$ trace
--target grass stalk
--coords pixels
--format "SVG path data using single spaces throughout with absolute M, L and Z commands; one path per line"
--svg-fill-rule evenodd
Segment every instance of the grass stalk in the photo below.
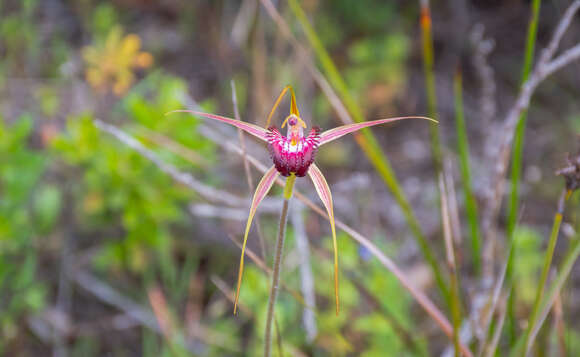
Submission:
M 508 206 L 507 231 L 507 235 L 508 239 L 512 240 L 517 220 L 519 208 L 519 184 L 521 176 L 523 153 L 523 146 L 527 114 L 525 109 L 520 116 L 516 129 L 514 137 L 513 146 L 512 163 L 510 177 L 510 194 Z M 536 38 L 541 0 L 533 0 L 532 5 L 532 10 L 528 27 L 521 81 L 522 84 L 527 81 L 532 68 Z M 516 335 L 515 327 L 514 298 L 515 294 L 510 294 L 508 300 L 508 314 L 510 339 L 512 342 Z M 512 275 L 512 270 L 507 270 L 507 277 L 509 284 L 513 284 Z M 509 256 L 512 260 L 514 255 Z M 511 263 L 507 266 L 513 266 Z
M 439 178 L 439 188 L 441 195 L 441 209 L 443 232 L 445 242 L 447 263 L 451 278 L 451 294 L 450 305 L 451 309 L 453 329 L 453 334 L 452 338 L 454 346 L 455 357 L 459 357 L 461 353 L 459 335 L 461 324 L 461 303 L 459 295 L 459 283 L 457 271 L 453 234 L 451 227 L 451 223 L 446 185 L 443 177 L 443 173 L 440 173 Z
M 284 190 L 284 200 L 279 223 L 278 237 L 277 237 L 272 275 L 272 281 L 267 311 L 264 346 L 264 357 L 270 357 L 271 353 L 271 344 L 272 340 L 271 335 L 272 325 L 274 318 L 274 313 L 275 303 L 279 288 L 279 281 L 282 262 L 282 255 L 285 237 L 287 223 L 289 203 L 291 197 L 296 176 L 292 175 L 287 178 Z
M 432 25 L 428 0 L 420 0 L 421 12 L 420 22 L 422 37 L 422 48 L 423 66 L 428 108 L 428 115 L 434 119 L 438 119 L 437 99 L 436 93 L 434 67 L 434 51 L 432 33 Z M 442 169 L 442 153 L 440 140 L 439 125 L 431 124 L 430 129 L 431 145 L 435 167 L 438 174 Z
M 525 357 L 533 342 L 531 335 L 532 327 L 537 319 L 545 289 L 545 287 L 557 240 L 560 226 L 562 219 L 564 203 L 568 192 L 564 189 L 560 199 L 559 208 L 554 217 L 554 220 L 547 248 L 545 253 L 543 266 L 542 269 L 540 279 L 536 293 L 534 303 L 531 314 L 528 320 L 528 326 L 525 332 L 524 337 L 523 351 L 521 356 Z
M 433 272 L 439 289 L 445 301 L 449 302 L 449 294 L 448 287 L 433 253 L 429 246 L 419 223 L 398 181 L 386 155 L 381 148 L 372 132 L 366 128 L 361 130 L 359 134 L 354 135 L 356 141 L 370 161 L 386 185 L 390 190 L 401 209 L 425 259 Z M 346 108 L 355 122 L 361 122 L 366 120 L 360 107 L 349 91 L 345 82 L 315 31 L 297 0 L 289 0 L 290 9 L 300 24 L 306 37 L 314 51 L 322 68 L 330 83 L 337 91 Z
M 481 270 L 481 242 L 476 199 L 473 193 L 471 182 L 470 170 L 469 147 L 466 126 L 464 116 L 462 92 L 462 76 L 460 71 L 457 71 L 454 78 L 455 104 L 457 143 L 457 148 L 459 155 L 459 160 L 462 184 L 464 189 L 465 201 L 465 205 L 469 227 L 470 228 L 471 256 L 475 270 L 479 273 Z

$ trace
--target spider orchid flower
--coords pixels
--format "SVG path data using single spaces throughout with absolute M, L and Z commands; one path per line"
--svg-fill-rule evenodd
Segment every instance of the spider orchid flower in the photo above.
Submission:
M 332 195 L 328 184 L 323 174 L 314 162 L 318 148 L 345 135 L 359 130 L 363 128 L 405 119 L 424 119 L 437 123 L 437 121 L 427 117 L 417 116 L 395 117 L 345 125 L 321 132 L 320 128 L 313 126 L 307 136 L 304 132 L 307 125 L 300 116 L 296 102 L 294 91 L 291 86 L 286 86 L 277 99 L 267 119 L 266 128 L 249 123 L 213 114 L 188 110 L 177 110 L 167 113 L 183 112 L 226 123 L 236 127 L 266 142 L 274 165 L 268 169 L 257 186 L 252 201 L 244 235 L 234 307 L 234 314 L 236 313 L 242 279 L 246 244 L 252 221 L 260 203 L 269 192 L 278 175 L 288 177 L 288 181 L 293 182 L 296 177 L 309 176 L 328 214 L 332 233 L 334 256 L 334 280 L 336 311 L 337 315 L 339 311 L 338 282 L 338 261 L 337 244 Z M 291 94 L 291 103 L 290 114 L 281 125 L 282 130 L 287 125 L 287 132 L 285 136 L 275 127 L 270 125 L 270 120 L 280 101 L 289 89 Z M 285 188 L 285 198 L 289 199 L 292 194 L 291 187 L 288 193 Z

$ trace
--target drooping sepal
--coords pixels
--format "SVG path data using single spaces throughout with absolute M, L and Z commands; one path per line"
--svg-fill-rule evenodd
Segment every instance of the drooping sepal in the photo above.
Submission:
M 236 314 L 244 267 L 244 258 L 248 235 L 250 230 L 252 221 L 259 205 L 270 190 L 273 184 L 278 176 L 278 172 L 273 165 L 264 175 L 256 188 L 252 201 L 244 235 L 241 254 L 239 271 L 236 292 L 234 306 L 234 314 Z
M 314 164 L 312 164 L 309 170 L 309 175 L 312 180 L 316 190 L 327 211 L 331 227 L 333 241 L 334 257 L 334 275 L 335 293 L 336 313 L 338 316 L 339 310 L 339 294 L 338 271 L 338 263 L 337 242 L 333 206 L 333 202 L 331 192 L 327 182 L 324 176 L 318 167 Z

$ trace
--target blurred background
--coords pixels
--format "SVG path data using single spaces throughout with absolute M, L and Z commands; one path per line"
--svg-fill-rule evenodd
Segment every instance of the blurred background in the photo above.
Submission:
M 468 336 L 464 343 L 475 351 L 490 338 L 482 335 L 491 292 L 508 258 L 508 237 L 514 237 L 518 248 L 510 279 L 517 286 L 505 327 L 496 346 L 503 356 L 526 327 L 563 179 L 553 175 L 577 149 L 577 133 L 580 129 L 580 63 L 573 63 L 544 81 L 533 97 L 526 124 L 515 226 L 510 232 L 507 202 L 500 205 L 491 227 L 480 227 L 481 257 L 474 258 L 460 159 L 456 121 L 457 77 L 461 74 L 472 193 L 481 214 L 494 160 L 494 141 L 503 135 L 501 123 L 517 97 L 521 80 L 532 1 L 514 0 L 432 2 L 431 12 L 437 109 L 433 112 L 426 84 L 419 1 L 337 1 L 20 0 L 2 0 L 0 12 L 0 356 L 261 356 L 272 257 L 282 192 L 276 187 L 261 206 L 252 230 L 238 316 L 232 315 L 241 241 L 253 190 L 262 174 L 235 152 L 241 148 L 260 165 L 272 165 L 264 145 L 224 125 L 182 114 L 164 116 L 170 110 L 189 108 L 234 117 L 233 82 L 241 119 L 262 126 L 278 94 L 288 84 L 294 86 L 300 111 L 307 124 L 327 129 L 344 124 L 345 116 L 367 120 L 404 115 L 437 115 L 446 182 L 455 199 L 455 243 L 462 324 Z M 336 317 L 334 307 L 332 244 L 328 222 L 297 198 L 292 203 L 276 317 L 275 356 L 420 356 L 450 353 L 452 341 L 369 250 L 338 229 L 342 312 Z M 441 169 L 434 157 L 429 125 L 422 121 L 405 121 L 372 129 L 384 161 L 387 157 L 399 184 L 389 184 L 351 135 L 320 149 L 316 161 L 325 174 L 333 192 L 336 218 L 350 226 L 398 265 L 409 279 L 451 320 L 451 310 L 438 288 L 433 265 L 448 279 L 437 172 Z M 575 267 L 557 299 L 560 313 L 548 318 L 537 339 L 540 351 L 579 355 L 580 275 Z M 536 55 L 545 47 L 570 0 L 553 0 L 542 3 L 537 30 Z M 562 261 L 575 235 L 578 198 L 571 196 L 554 262 Z M 580 22 L 576 15 L 560 46 L 566 49 L 578 42 Z M 309 180 L 298 180 L 297 189 L 320 207 L 316 192 Z M 289 109 L 289 100 L 284 99 L 272 122 L 279 127 Z M 430 265 L 416 237 L 422 236 L 435 263 Z M 397 187 L 410 206 L 404 209 L 392 188 Z M 492 325 L 497 327 L 502 308 L 496 310 Z

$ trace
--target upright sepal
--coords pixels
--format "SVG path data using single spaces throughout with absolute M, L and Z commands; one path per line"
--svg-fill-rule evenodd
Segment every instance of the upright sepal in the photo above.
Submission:
M 288 90 L 291 92 L 291 106 L 290 113 L 296 116 L 296 117 L 300 117 L 296 102 L 295 95 L 295 94 L 292 87 L 293 86 L 287 85 L 281 92 L 275 102 L 267 118 L 266 124 L 266 128 L 270 127 L 271 118 L 280 102 Z
M 270 190 L 272 186 L 279 174 L 274 165 L 264 174 L 264 175 L 257 186 L 252 200 L 251 205 L 244 236 L 241 255 L 237 286 L 234 307 L 234 315 L 237 311 L 237 306 L 242 279 L 243 274 L 245 250 L 248 236 L 253 218 L 260 203 Z
M 194 115 L 201 116 L 206 118 L 220 121 L 231 125 L 243 130 L 252 135 L 264 141 L 267 141 L 267 135 L 268 131 L 263 128 L 253 124 L 213 114 L 188 110 L 176 110 L 169 112 L 165 115 L 181 112 L 189 113 Z
M 319 145 L 325 144 L 341 137 L 345 135 L 359 130 L 363 128 L 386 123 L 407 119 L 423 119 L 431 121 L 437 123 L 437 121 L 433 119 L 427 117 L 417 116 L 408 116 L 404 117 L 398 117 L 382 119 L 377 120 L 351 124 L 345 125 L 328 130 L 320 134 L 320 141 Z
M 324 176 L 318 167 L 314 164 L 312 164 L 309 169 L 309 175 L 312 180 L 317 192 L 327 211 L 331 227 L 333 241 L 334 257 L 334 274 L 335 292 L 336 312 L 337 316 L 339 312 L 338 278 L 338 261 L 337 244 L 333 206 L 333 202 L 331 192 L 327 182 Z

